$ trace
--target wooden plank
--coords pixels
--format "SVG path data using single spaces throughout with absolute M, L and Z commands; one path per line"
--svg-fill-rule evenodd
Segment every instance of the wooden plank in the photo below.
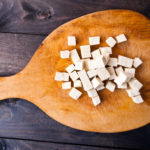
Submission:
M 47 34 L 49 33 L 57 27 L 66 22 L 77 17 L 90 13 L 97 11 L 109 9 L 128 9 L 140 12 L 148 17 L 150 17 L 150 13 L 149 9 L 150 1 L 146 0 L 137 0 L 133 1 L 129 0 L 122 1 L 106 0 L 95 0 L 97 1 L 89 0 L 88 1 L 82 0 L 64 0 L 66 1 L 58 0 L 43 0 L 45 1 L 39 0 L 31 0 L 33 1 L 27 0 L 1 0 L 0 19 L 0 32 L 26 33 L 37 34 Z

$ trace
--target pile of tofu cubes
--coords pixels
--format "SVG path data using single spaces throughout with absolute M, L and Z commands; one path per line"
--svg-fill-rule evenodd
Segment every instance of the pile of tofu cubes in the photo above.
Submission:
M 80 46 L 80 52 L 82 59 L 80 57 L 78 53 L 77 49 L 70 50 L 64 50 L 60 51 L 60 58 L 65 59 L 71 58 L 73 63 L 66 68 L 66 72 L 56 72 L 55 79 L 57 81 L 62 81 L 62 89 L 71 89 L 69 93 L 70 97 L 76 100 L 82 95 L 82 92 L 78 89 L 83 87 L 83 89 L 87 92 L 88 96 L 92 99 L 94 106 L 96 106 L 101 103 L 100 98 L 98 94 L 98 91 L 105 89 L 105 88 L 112 92 L 114 92 L 116 88 L 121 89 L 125 89 L 128 94 L 128 96 L 132 98 L 133 102 L 138 103 L 138 104 L 143 102 L 143 98 L 141 97 L 140 90 L 143 85 L 135 78 L 135 74 L 136 68 L 142 64 L 142 60 L 137 57 L 133 59 L 120 55 L 119 54 L 118 58 L 111 57 L 112 49 L 117 43 L 121 43 L 127 41 L 125 34 L 120 34 L 114 38 L 109 36 L 106 41 L 108 47 L 99 47 L 98 49 L 91 51 L 91 46 L 98 45 L 100 44 L 100 36 L 89 37 L 89 44 L 87 45 Z M 68 46 L 76 46 L 76 36 L 68 36 Z

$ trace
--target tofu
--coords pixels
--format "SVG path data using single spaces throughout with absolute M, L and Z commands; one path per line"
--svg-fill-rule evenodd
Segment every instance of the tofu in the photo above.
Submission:
M 81 61 L 77 61 L 79 62 L 75 62 L 75 70 L 83 70 L 83 62 Z
M 129 89 L 125 91 L 127 92 L 129 97 L 132 97 L 140 95 L 140 92 L 134 89 Z
M 72 49 L 74 50 L 70 51 L 71 59 L 72 59 L 73 63 L 80 61 L 80 58 L 76 49 Z
M 131 68 L 133 64 L 133 59 L 123 56 L 119 55 L 118 58 L 118 65 L 122 65 L 120 66 Z
M 118 84 L 117 87 L 117 88 L 122 89 L 127 89 L 127 83 L 123 83 L 123 84 L 119 86 Z
M 95 36 L 93 37 L 89 37 L 89 44 L 92 45 L 99 45 L 100 43 L 100 36 Z
M 123 34 L 119 34 L 121 35 L 116 36 L 116 39 L 118 43 L 121 43 L 127 41 L 127 39 L 125 35 Z
M 104 62 L 106 63 L 104 63 L 106 66 L 110 58 L 110 54 L 103 54 Z
M 74 36 L 68 36 L 68 46 L 76 46 L 76 37 Z
M 136 68 L 140 66 L 143 62 L 141 59 L 136 57 L 137 58 L 134 58 L 133 62 L 133 66 Z
M 119 68 L 118 66 L 115 70 L 117 75 L 119 76 L 119 73 L 124 71 L 122 67 L 120 66 Z
M 110 74 L 109 80 L 112 80 L 116 78 L 116 74 L 114 68 L 112 67 L 107 67 L 107 69 Z
M 100 52 L 100 50 L 98 49 L 96 50 L 95 50 L 91 53 L 93 58 L 93 59 L 97 59 L 97 58 L 101 57 Z
M 88 61 L 91 59 L 81 59 L 80 61 L 84 62 L 83 63 L 83 67 L 85 70 L 89 70 L 88 63 Z
M 110 47 L 100 47 L 100 51 L 102 55 L 107 54 L 112 54 L 112 48 Z
M 85 70 L 81 70 L 83 71 L 79 71 L 78 74 L 82 83 L 84 90 L 87 91 L 93 88 L 93 87 L 86 72 Z
M 97 74 L 97 70 L 96 69 L 92 69 L 92 70 L 87 71 L 87 74 L 89 78 L 92 78 L 96 76 Z
M 103 85 L 103 83 L 99 78 L 95 77 L 96 78 L 93 78 L 91 82 L 92 82 L 92 84 L 95 89 L 98 88 L 98 87 Z
M 79 77 L 76 71 L 74 71 L 69 74 L 69 75 L 72 80 L 72 81 L 76 81 Z
M 71 89 L 71 82 L 63 82 L 62 85 L 62 89 Z
M 92 103 L 93 101 L 94 106 L 96 106 L 101 103 L 100 97 L 98 96 L 92 98 Z
M 82 94 L 82 92 L 81 92 L 75 88 L 72 88 L 70 92 L 69 91 L 69 96 L 75 100 L 79 99 L 79 98 Z
M 125 83 L 117 76 L 114 80 L 114 81 L 117 85 L 119 87 L 123 85 L 121 84 Z
M 56 72 L 55 79 L 57 81 L 69 81 L 69 74 L 64 72 Z
M 126 73 L 130 74 L 131 78 L 134 78 L 135 76 L 135 68 L 125 68 L 125 73 Z
M 89 70 L 96 69 L 97 68 L 97 64 L 95 59 L 91 59 L 87 62 L 88 64 L 88 68 Z
M 109 81 L 105 84 L 107 85 L 105 86 L 109 91 L 114 92 L 116 86 L 113 82 Z
M 102 81 L 109 79 L 110 75 L 109 71 L 105 68 L 98 68 L 97 71 L 97 73 L 99 77 Z
M 141 95 L 137 95 L 139 96 L 132 97 L 133 102 L 137 104 L 143 103 L 144 101 Z
M 99 58 L 95 59 L 95 66 L 98 66 L 95 68 L 101 68 L 105 67 L 105 60 L 103 55 L 102 54 Z
M 91 56 L 91 50 L 90 45 L 83 45 L 85 46 L 80 46 L 81 54 L 82 58 L 90 58 Z
M 131 79 L 131 75 L 128 73 L 124 72 L 120 72 L 119 76 L 118 76 L 122 82 L 123 83 L 127 82 Z
M 64 59 L 69 58 L 70 54 L 69 50 L 62 50 L 64 51 L 60 51 L 60 55 L 62 59 Z
M 77 87 L 75 88 L 79 87 L 78 88 L 81 87 L 82 87 L 81 81 L 80 80 L 76 80 L 75 82 L 74 80 L 74 87 Z
M 109 60 L 107 64 L 109 66 L 113 67 L 117 67 L 118 63 L 117 60 L 117 58 L 111 58 L 113 57 L 109 58 Z
M 98 87 L 97 86 L 96 90 L 99 91 L 104 89 L 105 87 L 103 85 Z
M 96 90 L 94 89 L 90 89 L 92 90 L 87 91 L 89 97 L 92 97 L 90 98 L 98 96 L 98 94 Z
M 137 90 L 138 92 L 143 86 L 144 85 L 135 78 L 134 78 L 132 79 L 128 82 L 130 87 L 133 89 Z
M 72 64 L 68 66 L 65 70 L 69 73 L 73 72 L 75 70 L 75 66 Z
M 107 38 L 106 42 L 110 47 L 114 47 L 116 43 L 116 40 L 112 37 L 108 37 L 110 38 Z

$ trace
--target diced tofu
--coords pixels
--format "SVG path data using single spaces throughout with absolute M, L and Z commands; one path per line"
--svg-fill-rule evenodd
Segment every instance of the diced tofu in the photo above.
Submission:
M 76 71 L 74 71 L 69 74 L 71 79 L 73 80 L 71 81 L 76 81 L 79 77 Z
M 80 62 L 75 62 L 75 70 L 83 70 L 83 61 L 78 61 Z
M 87 71 L 87 73 L 90 79 L 91 78 L 92 78 L 96 76 L 97 74 L 97 70 L 96 69 L 92 69 L 92 70 Z
M 129 74 L 130 74 L 131 78 L 134 78 L 135 76 L 135 68 L 125 68 L 125 72 Z
M 96 65 L 95 63 L 95 67 L 97 64 L 97 68 L 101 68 L 105 67 L 105 59 L 103 55 L 102 54 L 99 58 L 95 59 Z
M 94 89 L 90 89 L 92 90 L 87 91 L 89 97 L 94 97 L 98 96 L 98 94 L 96 90 Z
M 95 89 L 98 88 L 98 87 L 103 85 L 103 83 L 99 78 L 95 77 L 95 78 L 91 80 L 93 81 L 91 81 L 93 86 Z
M 114 47 L 116 43 L 116 40 L 112 37 L 108 37 L 110 38 L 107 38 L 106 42 L 110 47 Z
M 78 74 L 81 80 L 84 90 L 87 91 L 93 88 L 92 84 L 91 83 L 85 70 L 81 70 L 83 71 L 79 71 Z
M 110 58 L 110 54 L 103 54 L 105 64 L 106 66 Z
M 94 37 L 89 37 L 89 44 L 92 45 L 96 45 L 100 44 L 100 36 L 96 36 Z
M 66 70 L 69 74 L 70 73 L 75 70 L 75 66 L 72 64 L 70 65 L 66 68 Z
M 81 54 L 82 58 L 90 58 L 91 56 L 91 50 L 90 45 L 83 45 L 85 46 L 80 46 Z
M 98 96 L 92 98 L 92 103 L 93 101 L 94 106 L 96 106 L 101 103 L 100 97 Z
M 107 67 L 108 72 L 109 70 L 110 75 L 109 80 L 111 80 L 115 79 L 116 75 L 115 71 L 113 67 Z
M 76 46 L 76 40 L 75 36 L 68 36 L 68 46 Z
M 143 97 L 142 99 L 141 95 L 137 95 L 139 96 L 132 97 L 132 99 L 134 102 L 135 103 L 139 104 L 144 102 Z
M 77 100 L 82 94 L 80 91 L 75 88 L 72 88 L 70 92 L 69 91 L 69 96 L 74 99 Z
M 67 50 L 62 50 L 64 51 L 60 51 L 60 55 L 62 59 L 64 59 L 69 58 L 70 52 Z
M 133 65 L 136 69 L 138 67 L 143 63 L 141 59 L 136 57 L 135 59 L 134 57 Z
M 101 57 L 99 49 L 96 49 L 98 50 L 94 50 L 91 54 L 92 54 L 93 59 L 97 59 L 97 58 Z
M 71 52 L 70 50 L 71 58 L 73 62 L 74 63 L 81 60 L 80 59 L 80 58 L 76 49 L 73 49 Z
M 117 67 L 118 64 L 117 59 L 118 58 L 109 58 L 109 60 L 107 64 L 108 66 Z
M 100 47 L 100 51 L 102 55 L 107 54 L 112 54 L 112 48 L 110 47 Z
M 116 86 L 113 82 L 109 81 L 106 83 L 106 87 L 109 91 L 114 92 Z
M 119 73 L 124 71 L 122 67 L 117 67 L 115 70 L 117 75 L 119 75 Z
M 97 71 L 97 73 L 99 77 L 102 81 L 107 80 L 110 76 L 110 74 L 106 68 L 98 68 Z
M 127 92 L 129 97 L 133 97 L 141 94 L 140 93 L 140 92 L 134 89 L 129 89 L 125 91 Z
M 99 91 L 104 89 L 105 87 L 103 85 L 98 87 L 97 86 L 96 90 Z
M 119 55 L 118 58 L 118 64 L 124 67 L 126 67 L 131 68 L 133 63 L 133 59 L 123 56 Z
M 87 62 L 88 64 L 88 69 L 91 70 L 97 68 L 97 64 L 95 59 L 91 59 Z
M 124 72 L 120 72 L 119 76 L 117 76 L 121 79 L 122 83 L 128 82 L 131 78 L 131 75 L 128 73 Z
M 120 89 L 127 89 L 127 83 L 123 83 L 123 84 L 119 86 L 118 85 L 116 86 Z
M 91 59 L 81 59 L 80 61 L 84 62 L 83 63 L 83 67 L 85 70 L 89 70 L 88 65 L 88 61 Z
M 74 87 L 82 87 L 81 81 L 80 80 L 76 80 L 75 82 L 74 80 Z
M 55 79 L 57 81 L 69 81 L 69 74 L 64 72 L 56 72 Z
M 133 89 L 137 90 L 138 92 L 142 87 L 144 85 L 135 78 L 134 78 L 132 79 L 128 82 L 130 87 Z
M 63 82 L 62 85 L 62 89 L 71 89 L 71 82 Z
M 123 34 L 119 34 L 121 35 L 116 36 L 116 39 L 118 43 L 121 43 L 127 41 L 127 39 L 125 35 Z
M 114 81 L 117 85 L 118 86 L 120 87 L 123 83 L 123 81 L 117 76 L 114 80 Z

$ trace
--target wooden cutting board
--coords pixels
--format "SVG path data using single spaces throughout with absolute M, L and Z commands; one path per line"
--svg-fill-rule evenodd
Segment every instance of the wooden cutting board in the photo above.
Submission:
M 63 124 L 74 128 L 88 131 L 105 132 L 116 132 L 125 131 L 137 128 L 147 124 L 150 122 L 150 20 L 138 13 L 127 10 L 110 10 L 93 13 L 73 20 L 61 26 L 54 31 L 43 41 L 26 67 L 20 72 L 13 76 L 0 78 L 0 99 L 11 98 L 20 98 L 25 99 L 36 105 L 48 115 L 57 121 Z M 70 59 L 64 60 L 60 59 L 60 50 L 77 48 L 79 51 L 79 46 L 82 45 L 88 44 L 88 37 L 93 36 L 100 35 L 102 40 L 101 42 L 101 46 L 106 46 L 105 41 L 107 37 L 119 35 L 124 32 L 128 39 L 128 41 L 117 45 L 113 48 L 113 56 L 117 57 L 120 54 L 131 58 L 140 57 L 144 63 L 137 69 L 136 76 L 144 85 L 142 89 L 142 95 L 145 101 L 143 104 L 135 104 L 128 96 L 125 90 L 120 90 L 118 89 L 113 93 L 107 90 L 104 90 L 99 92 L 102 102 L 98 107 L 94 107 L 91 100 L 85 92 L 78 101 L 71 99 L 68 95 L 69 90 L 61 90 L 61 82 L 54 81 L 54 78 L 56 71 L 64 71 L 67 66 L 72 63 Z M 67 42 L 67 35 L 75 35 L 77 39 L 77 47 L 68 47 Z M 93 46 L 92 50 L 96 49 L 98 46 Z

